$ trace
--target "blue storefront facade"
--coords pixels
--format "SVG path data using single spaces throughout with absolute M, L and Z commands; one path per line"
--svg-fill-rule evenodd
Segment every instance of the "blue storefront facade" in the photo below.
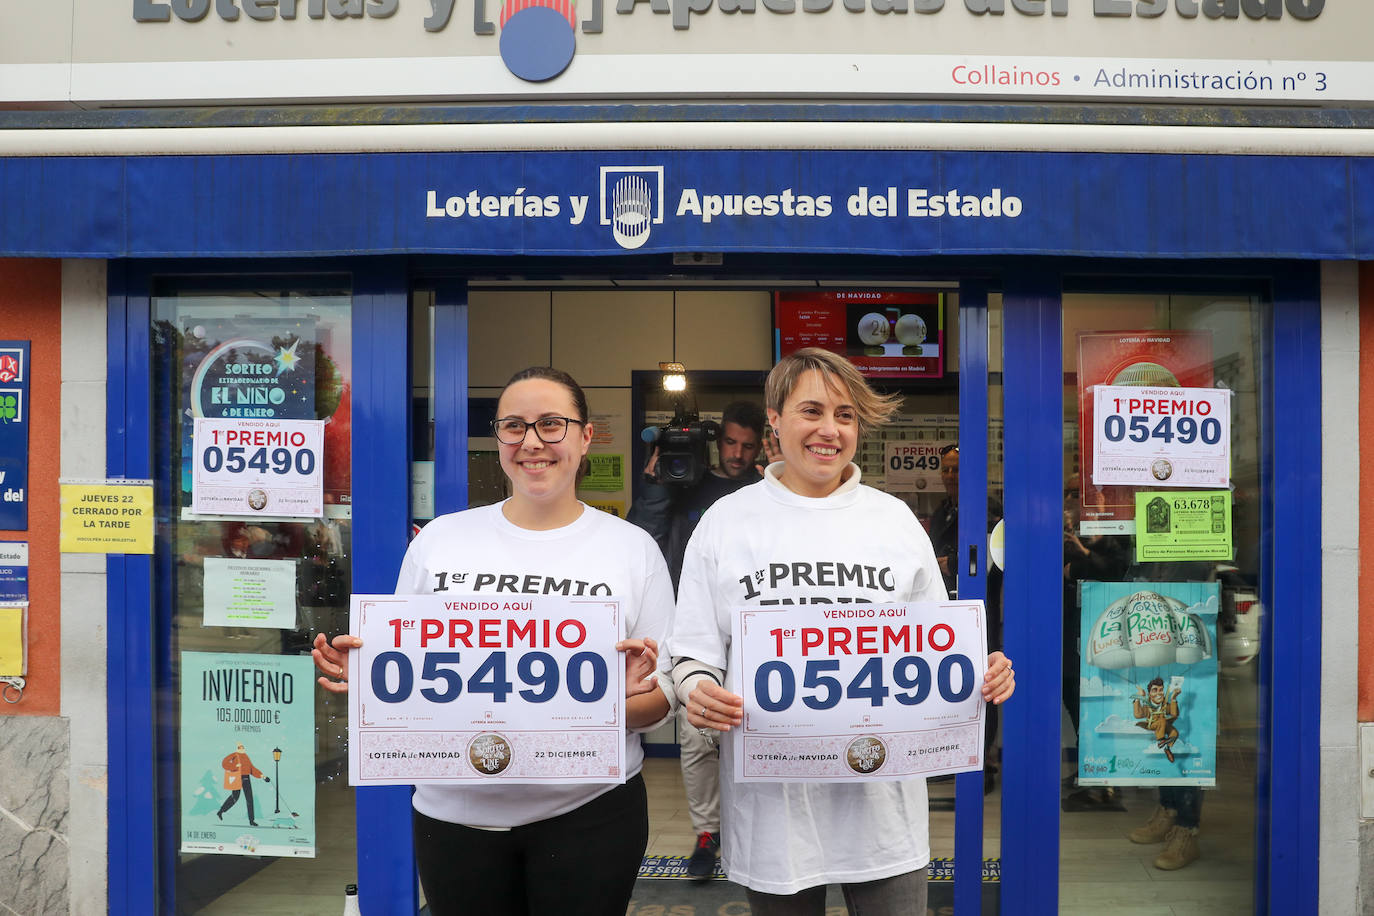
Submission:
M 1000 712 L 998 793 L 986 800 L 978 773 L 957 777 L 935 841 L 957 913 L 1095 912 L 1134 903 L 1160 912 L 1353 913 L 1368 905 L 1370 845 L 1361 846 L 1360 772 L 1353 684 L 1357 671 L 1358 449 L 1350 432 L 1358 405 L 1358 274 L 1374 256 L 1374 122 L 1365 109 L 919 101 L 586 102 L 549 98 L 436 106 L 188 108 L 0 112 L 0 258 L 62 264 L 64 377 L 84 384 L 63 395 L 63 476 L 153 481 L 157 520 L 155 552 L 63 561 L 62 639 L 63 705 L 52 721 L 64 765 L 50 777 L 72 800 L 105 798 L 103 810 L 62 818 L 71 858 L 36 867 L 17 840 L 0 865 L 49 876 L 4 902 L 23 913 L 44 898 L 71 912 L 195 912 L 257 899 L 321 909 L 307 865 L 322 861 L 359 883 L 364 913 L 418 911 L 408 790 L 346 787 L 346 712 L 316 699 L 310 862 L 187 852 L 181 709 L 183 652 L 299 655 L 312 632 L 346 628 L 347 593 L 390 592 L 410 530 L 435 514 L 486 502 L 481 428 L 502 374 L 536 359 L 571 369 L 624 427 L 645 423 L 637 379 L 708 324 L 761 340 L 747 358 L 702 356 L 689 369 L 762 373 L 778 352 L 774 293 L 781 289 L 938 290 L 951 343 L 940 382 L 906 386 L 908 414 L 946 417 L 963 457 L 958 502 L 1000 505 L 1006 544 L 990 581 L 985 518 L 961 518 L 958 593 L 1001 606 L 1001 644 L 1016 663 L 1018 696 Z M 1203 793 L 1202 857 L 1175 881 L 1123 837 L 1156 806 L 1153 786 L 1078 795 L 1076 602 L 1081 580 L 1215 581 L 1248 653 L 1221 662 L 1216 784 Z M 1102 543 L 1103 531 L 1066 518 L 1089 491 L 1079 453 L 1085 336 L 1147 332 L 1208 340 L 1207 387 L 1231 388 L 1235 549 L 1231 563 L 1162 568 L 1123 561 L 1112 573 L 1070 574 L 1072 544 Z M 326 511 L 318 520 L 265 522 L 256 531 L 190 513 L 182 501 L 182 418 L 191 416 L 189 359 L 212 322 L 275 333 L 289 319 L 313 350 L 313 416 L 326 420 Z M 297 562 L 296 626 L 271 633 L 212 625 L 203 616 L 206 560 L 248 554 Z M 104 411 L 79 415 L 66 406 L 98 391 Z M 643 462 L 641 443 L 617 446 L 631 469 Z M 88 381 L 77 360 L 104 364 Z

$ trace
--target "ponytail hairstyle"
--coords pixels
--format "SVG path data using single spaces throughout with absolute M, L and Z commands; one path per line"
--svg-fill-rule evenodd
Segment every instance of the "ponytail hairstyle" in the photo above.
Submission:
M 578 419 L 585 423 L 589 420 L 589 415 L 586 397 L 584 391 L 571 375 L 562 370 L 547 366 L 532 366 L 516 372 L 509 380 L 502 390 L 502 394 L 515 383 L 532 379 L 548 380 L 566 388 L 572 396 Z

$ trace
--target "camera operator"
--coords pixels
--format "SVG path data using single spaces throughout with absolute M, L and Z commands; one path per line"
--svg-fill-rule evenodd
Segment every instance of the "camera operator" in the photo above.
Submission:
M 719 463 L 690 485 L 658 483 L 659 450 L 655 446 L 645 468 L 646 485 L 644 493 L 634 501 L 626 519 L 651 534 L 663 552 L 676 590 L 688 540 L 705 510 L 721 497 L 762 479 L 756 463 L 764 446 L 765 413 L 757 403 L 737 400 L 725 407 L 717 440 Z M 681 737 L 681 763 L 690 814 L 698 840 L 689 860 L 688 871 L 693 878 L 708 879 L 714 874 L 719 849 L 720 805 L 718 750 L 698 729 L 686 724 L 684 709 Z

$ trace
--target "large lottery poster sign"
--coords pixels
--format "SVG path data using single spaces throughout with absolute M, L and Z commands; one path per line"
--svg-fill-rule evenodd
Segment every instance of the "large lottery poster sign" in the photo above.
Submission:
M 316 321 L 309 317 L 258 319 L 248 317 L 222 318 L 192 316 L 183 318 L 175 334 L 181 350 L 181 384 L 182 492 L 190 499 L 194 462 L 192 443 L 194 418 L 311 419 L 318 417 L 316 402 Z
M 985 614 L 981 601 L 865 606 L 812 605 L 736 609 L 733 616 L 730 672 L 733 689 L 744 697 L 744 723 L 732 736 L 737 781 L 858 781 L 940 775 L 979 769 L 982 764 L 984 702 L 980 690 L 986 666 Z
M 623 658 L 613 647 L 624 636 L 623 616 L 616 601 L 524 596 L 501 599 L 428 595 L 353 595 L 350 631 L 362 637 L 364 648 L 350 652 L 349 769 L 352 785 L 512 783 L 623 783 L 625 779 L 625 691 Z
M 1169 459 L 1167 454 L 1157 455 L 1144 462 L 1145 471 L 1152 478 L 1135 482 L 1118 479 L 1095 480 L 1098 412 L 1096 392 L 1098 387 L 1168 389 L 1170 396 L 1179 396 L 1179 389 L 1212 388 L 1212 332 L 1191 330 L 1139 330 L 1131 331 L 1083 331 L 1078 334 L 1078 382 L 1081 506 L 1080 534 L 1133 534 L 1135 529 L 1134 495 L 1138 486 L 1144 483 L 1173 487 L 1179 485 L 1176 479 L 1158 480 L 1150 469 L 1155 458 Z M 1154 410 L 1146 439 L 1168 447 L 1185 445 L 1178 439 L 1166 443 L 1165 430 Z M 1128 411 L 1122 415 L 1125 425 L 1120 438 L 1135 446 L 1143 443 L 1128 441 L 1141 435 L 1139 422 L 1132 428 L 1133 417 L 1148 414 Z M 1194 443 L 1202 444 L 1200 427 L 1192 438 Z M 1172 417 L 1167 428 L 1172 433 L 1174 422 Z
M 314 857 L 316 844 L 315 785 L 314 667 L 309 656 L 185 652 L 181 653 L 180 723 L 180 823 L 182 852 L 251 856 Z
M 1081 660 L 1079 754 L 1078 780 L 1083 785 L 1213 786 L 1216 782 L 1217 696 L 1218 666 L 1216 632 L 1220 585 L 1214 582 L 1084 582 L 1081 586 Z
M 324 420 L 219 419 L 195 418 L 193 440 L 192 511 L 199 514 L 317 518 L 323 514 L 323 460 Z
M 1094 391 L 1094 461 L 1091 481 L 1098 487 L 1110 485 L 1226 488 L 1229 484 L 1231 391 L 1223 389 L 1133 387 L 1098 385 Z

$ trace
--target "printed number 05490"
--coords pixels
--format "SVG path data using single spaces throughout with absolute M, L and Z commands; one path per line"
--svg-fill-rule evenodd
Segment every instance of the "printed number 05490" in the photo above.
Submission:
M 526 687 L 517 691 L 507 674 L 507 653 L 497 650 L 486 656 L 467 679 L 469 694 L 488 694 L 493 702 L 504 703 L 510 693 L 517 692 L 520 698 L 532 703 L 548 702 L 557 694 L 562 680 L 571 699 L 586 704 L 604 699 L 608 688 L 609 674 L 604 657 L 592 652 L 580 652 L 571 656 L 562 670 L 553 655 L 539 651 L 528 652 L 519 656 L 515 666 L 518 679 Z M 384 703 L 400 703 L 409 698 L 414 690 L 415 676 L 410 657 L 398 650 L 378 653 L 372 664 L 370 674 L 373 693 Z M 461 652 L 425 652 L 420 681 L 441 685 L 421 688 L 419 694 L 429 702 L 446 703 L 456 700 L 464 690 L 464 679 L 455 668 L 461 662 Z M 388 676 L 394 672 L 395 686 L 391 686 Z
M 933 679 L 929 663 L 921 656 L 904 656 L 893 661 L 890 672 L 884 668 L 884 658 L 870 658 L 845 686 L 828 672 L 838 671 L 841 663 L 836 659 L 812 659 L 805 663 L 802 687 L 813 692 L 802 696 L 802 702 L 811 709 L 822 710 L 833 708 L 844 698 L 855 700 L 867 699 L 876 708 L 890 695 L 901 705 L 913 706 L 925 702 L 934 684 L 940 697 L 950 703 L 962 702 L 971 695 L 975 687 L 974 666 L 966 655 L 953 654 L 942 657 Z M 791 707 L 797 698 L 796 673 L 790 665 L 780 660 L 770 660 L 757 667 L 753 687 L 757 705 L 766 712 L 782 712 Z M 886 685 L 889 674 L 894 685 L 904 691 L 895 693 Z

